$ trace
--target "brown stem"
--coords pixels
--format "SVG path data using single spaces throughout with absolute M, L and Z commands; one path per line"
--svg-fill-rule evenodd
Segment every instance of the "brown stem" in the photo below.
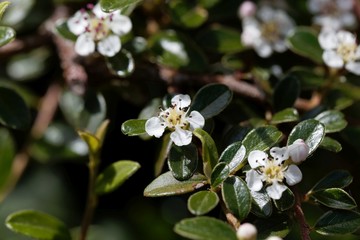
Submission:
M 301 206 L 301 205 L 303 198 L 297 190 L 298 189 L 294 189 L 296 203 L 295 201 L 294 212 L 294 214 L 297 221 L 299 225 L 301 237 L 302 240 L 311 240 L 310 235 L 310 227 L 307 223 L 303 212 Z
M 228 222 L 236 231 L 238 229 L 240 225 L 240 221 L 235 217 L 225 205 L 225 204 L 222 200 L 221 202 L 221 206 Z

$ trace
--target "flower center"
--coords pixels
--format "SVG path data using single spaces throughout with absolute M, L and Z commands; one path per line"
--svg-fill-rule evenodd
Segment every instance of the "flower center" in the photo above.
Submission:
M 274 181 L 282 182 L 284 178 L 284 174 L 283 173 L 284 169 L 282 165 L 283 164 L 278 165 L 272 160 L 267 160 L 267 162 L 265 166 L 260 168 L 260 171 L 262 171 L 263 175 L 265 178 L 264 180 L 268 183 L 270 184 L 271 183 Z
M 263 23 L 261 27 L 261 30 L 263 37 L 272 42 L 274 42 L 278 40 L 279 38 L 279 27 L 277 23 L 273 21 L 268 21 L 270 22 Z
M 109 25 L 105 20 L 106 19 L 100 19 L 96 17 L 94 17 L 90 19 L 89 24 L 87 28 L 87 31 L 90 33 L 93 40 L 98 41 L 104 38 L 109 34 L 110 30 Z
M 351 43 L 345 44 L 346 43 L 341 43 L 337 48 L 337 54 L 339 54 L 345 62 L 351 62 L 355 60 L 356 60 L 356 54 L 357 46 L 355 43 Z
M 176 107 L 176 105 L 169 108 L 161 113 L 160 116 L 165 122 L 168 128 L 172 129 L 170 130 L 175 130 L 175 127 L 178 126 L 182 128 L 183 129 L 187 129 L 189 126 L 189 124 L 185 117 L 186 113 L 186 108 Z

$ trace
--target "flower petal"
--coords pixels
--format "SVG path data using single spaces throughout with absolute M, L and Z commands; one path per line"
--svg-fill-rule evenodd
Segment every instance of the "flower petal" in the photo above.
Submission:
M 171 99 L 171 104 L 174 105 L 178 106 L 176 107 L 184 108 L 189 106 L 191 102 L 190 96 L 186 94 L 185 95 L 181 94 L 179 94 L 175 96 Z
M 186 119 L 190 124 L 190 129 L 201 128 L 204 126 L 205 122 L 205 120 L 203 116 L 197 111 L 192 111 Z
M 160 119 L 161 118 L 155 117 L 151 117 L 153 118 L 148 119 L 145 124 L 145 130 L 150 136 L 154 136 L 158 138 L 162 136 L 165 130 L 166 126 Z
M 338 34 L 337 35 L 338 41 L 342 43 L 347 45 L 348 44 L 355 44 L 356 42 L 356 36 L 353 34 L 347 31 L 341 30 L 340 31 L 336 33 Z
M 340 55 L 338 55 L 335 51 L 331 50 L 325 50 L 323 53 L 322 57 L 324 61 L 329 67 L 336 68 L 342 68 L 344 64 L 344 62 Z
M 303 161 L 308 157 L 309 153 L 309 146 L 301 139 L 297 139 L 294 143 L 288 146 L 288 153 L 294 163 L 299 163 Z
M 302 173 L 298 166 L 294 165 L 290 165 L 286 171 L 284 173 L 285 178 L 288 185 L 292 186 L 298 183 L 302 180 Z
M 88 21 L 90 17 L 88 13 L 86 11 L 80 10 L 75 13 L 74 16 L 70 17 L 67 22 L 67 25 L 70 31 L 76 35 L 79 35 L 85 32 L 86 28 L 89 24 L 89 21 Z
M 270 149 L 270 154 L 274 159 L 277 163 L 281 163 L 289 158 L 289 156 L 288 152 L 287 147 L 281 147 L 283 148 L 276 147 L 274 147 Z
M 101 8 L 100 4 L 99 3 L 97 4 L 93 7 L 92 11 L 95 15 L 96 17 L 100 19 L 104 19 L 108 17 L 108 16 L 113 13 L 110 13 L 104 12 Z
M 253 191 L 259 191 L 261 190 L 263 185 L 262 180 L 262 176 L 256 171 L 252 169 L 247 172 L 246 173 L 246 177 L 245 181 L 247 182 L 247 186 Z
M 267 159 L 268 159 L 268 155 L 265 152 L 257 150 L 255 150 L 250 152 L 248 157 L 248 161 L 251 167 L 252 168 L 254 169 L 260 166 L 264 166 Z
M 360 62 L 348 62 L 345 66 L 345 67 L 348 71 L 353 73 L 357 75 L 360 75 Z
M 174 144 L 178 146 L 182 146 L 190 144 L 192 139 L 192 132 L 187 130 L 181 129 L 180 127 L 176 127 L 175 131 L 171 133 L 170 137 Z
M 285 185 L 281 184 L 276 181 L 274 181 L 271 185 L 266 188 L 266 191 L 270 198 L 277 200 L 281 198 L 282 194 L 287 188 Z
M 126 34 L 130 32 L 132 28 L 132 23 L 129 17 L 123 15 L 117 14 L 112 14 L 110 18 L 110 27 L 112 31 L 116 34 L 120 36 Z
M 85 33 L 86 34 L 81 34 L 77 39 L 75 45 L 75 50 L 78 54 L 82 56 L 86 56 L 94 52 L 95 50 L 95 43 L 91 37 L 90 35 Z
M 265 58 L 270 57 L 270 56 L 273 52 L 273 50 L 268 42 L 261 40 L 256 41 L 255 39 L 256 44 L 255 42 L 254 48 L 257 53 L 260 57 Z
M 121 43 L 119 37 L 115 35 L 111 35 L 106 38 L 98 42 L 97 48 L 100 53 L 104 56 L 111 57 L 113 56 L 120 51 L 121 47 Z
M 336 36 L 336 32 L 332 30 L 324 30 L 319 34 L 318 39 L 319 43 L 322 48 L 326 50 L 330 49 L 334 49 L 336 48 L 338 44 L 338 40 Z

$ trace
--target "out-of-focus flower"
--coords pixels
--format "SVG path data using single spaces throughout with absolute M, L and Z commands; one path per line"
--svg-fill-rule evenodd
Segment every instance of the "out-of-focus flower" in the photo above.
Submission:
M 68 27 L 71 32 L 78 36 L 75 45 L 75 50 L 79 55 L 86 56 L 92 53 L 96 50 L 101 54 L 108 57 L 112 57 L 121 50 L 121 45 L 120 36 L 124 35 L 131 31 L 132 25 L 130 18 L 120 14 L 120 11 L 115 11 L 111 13 L 106 13 L 102 11 L 99 4 L 94 6 L 90 4 L 88 6 L 88 10 L 82 9 L 74 14 L 67 22 Z
M 242 223 L 238 229 L 236 235 L 238 240 L 256 240 L 257 238 L 257 230 L 255 226 L 253 224 L 249 223 Z
M 340 30 L 341 31 L 324 30 L 319 34 L 318 39 L 321 46 L 324 50 L 322 57 L 326 65 L 332 68 L 339 69 L 344 67 L 349 71 L 357 75 L 360 75 L 360 48 L 356 42 L 356 36 L 348 31 Z
M 246 182 L 251 191 L 260 191 L 263 187 L 265 182 L 267 194 L 273 199 L 280 199 L 283 192 L 288 188 L 283 184 L 284 178 L 288 185 L 292 186 L 298 183 L 302 180 L 302 174 L 299 168 L 294 164 L 305 160 L 309 153 L 309 148 L 304 146 L 305 142 L 299 138 L 293 144 L 283 148 L 275 147 L 271 148 L 270 151 L 271 158 L 269 158 L 267 153 L 257 150 L 250 152 L 248 159 L 249 164 L 252 169 L 246 173 Z
M 342 28 L 353 28 L 357 25 L 357 21 L 353 9 L 354 5 L 353 0 L 308 0 L 308 8 L 311 13 L 314 14 L 313 23 L 322 27 L 326 29 L 331 29 L 338 30 Z
M 252 1 L 244 1 L 240 6 L 238 11 L 238 15 L 240 18 L 251 17 L 255 15 L 257 7 Z
M 256 51 L 259 56 L 265 58 L 270 56 L 274 52 L 283 52 L 287 50 L 287 48 L 285 40 L 288 33 L 294 28 L 295 24 L 293 20 L 288 16 L 286 12 L 280 9 L 275 9 L 269 6 L 262 5 L 255 14 L 239 14 L 244 17 L 242 17 L 242 23 L 243 31 L 241 35 L 241 39 L 242 43 L 246 46 L 251 47 Z M 246 8 L 241 4 L 239 12 L 242 12 L 241 9 Z
M 188 114 L 191 101 L 189 95 L 184 95 L 180 94 L 173 97 L 171 101 L 171 106 L 167 109 L 161 111 L 157 117 L 153 117 L 147 120 L 145 126 L 145 130 L 149 135 L 154 136 L 158 138 L 162 136 L 166 128 L 172 131 L 170 137 L 174 144 L 178 146 L 189 145 L 192 139 L 192 131 L 196 128 L 201 128 L 205 125 L 205 120 L 203 116 L 197 111 L 192 111 Z
M 283 240 L 283 239 L 277 236 L 271 236 L 267 238 L 265 239 L 267 240 Z

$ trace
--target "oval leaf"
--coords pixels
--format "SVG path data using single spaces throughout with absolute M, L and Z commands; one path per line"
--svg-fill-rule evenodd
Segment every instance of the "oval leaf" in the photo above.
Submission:
M 46 240 L 70 240 L 71 238 L 70 234 L 67 228 L 63 222 L 52 216 L 44 213 L 32 210 L 23 210 L 18 212 L 13 213 L 7 217 L 6 222 L 6 226 L 11 230 L 18 233 L 32 238 Z
M 55 29 L 57 33 L 58 34 L 62 37 L 66 39 L 68 39 L 72 41 L 76 41 L 77 40 L 77 36 L 69 30 L 68 26 L 67 21 L 59 20 L 60 21 L 56 22 Z
M 329 111 L 325 111 L 316 116 L 315 119 L 324 124 L 325 128 L 325 132 L 328 133 L 338 132 L 345 128 L 347 126 L 347 122 L 344 118 L 344 114 L 338 111 L 334 110 L 327 110 Z
M 342 149 L 342 147 L 340 143 L 336 140 L 332 138 L 325 136 L 323 140 L 320 145 L 321 148 L 331 151 L 336 153 L 341 151 Z
M 219 198 L 217 194 L 215 192 L 209 191 L 200 191 L 196 193 L 195 193 L 189 197 L 187 204 L 189 210 L 192 214 L 197 215 L 201 215 L 205 214 L 209 212 L 216 207 L 219 202 Z
M 136 5 L 143 1 L 141 0 L 120 0 L 122 1 L 116 0 L 100 0 L 100 5 L 103 11 L 107 12 L 111 12 L 117 10 L 125 8 L 131 5 Z
M 290 232 L 289 223 L 290 221 L 288 216 L 284 214 L 285 215 L 279 215 L 273 214 L 270 221 L 267 217 L 267 219 L 258 218 L 254 221 L 254 225 L 255 225 L 258 231 L 258 238 L 261 239 L 265 239 L 269 237 L 270 236 L 277 236 L 283 238 Z
M 261 127 L 251 130 L 246 136 L 243 140 L 243 142 L 242 142 L 245 147 L 247 154 L 245 155 L 248 155 L 251 151 L 256 150 L 264 151 L 268 149 L 278 142 L 281 138 L 282 136 L 282 132 L 281 132 L 276 128 L 272 126 L 268 126 L 264 127 Z
M 335 235 L 352 233 L 359 229 L 360 225 L 360 213 L 351 211 L 341 210 L 332 210 L 327 212 L 319 218 L 314 227 L 315 231 L 321 234 L 326 235 Z
M 109 69 L 116 75 L 120 77 L 124 77 L 128 76 L 134 71 L 135 67 L 135 63 L 132 54 L 124 49 L 120 49 L 122 50 L 114 56 L 106 58 Z
M 119 187 L 130 177 L 140 168 L 140 164 L 136 162 L 128 160 L 122 160 L 114 163 L 107 167 L 102 173 L 98 175 L 97 180 L 96 178 L 95 190 L 97 194 L 103 194 L 108 193 L 113 191 Z
M 298 139 L 303 139 L 309 147 L 309 155 L 315 151 L 322 141 L 325 135 L 325 128 L 323 124 L 316 120 L 312 119 L 308 119 L 308 120 L 303 121 L 296 125 L 292 130 L 289 136 L 287 143 L 288 146 Z
M 230 172 L 235 172 L 243 167 L 246 163 L 246 157 L 245 159 L 246 154 L 246 150 L 244 146 L 243 147 L 242 142 L 235 142 L 227 147 L 222 153 L 219 159 L 219 162 L 222 162 L 227 163 L 230 169 Z
M 184 146 L 179 147 L 174 144 L 173 144 L 170 150 L 168 158 L 168 164 L 169 168 L 173 175 L 177 180 L 185 180 L 190 178 L 194 173 L 197 167 L 198 159 L 197 149 L 195 145 L 191 144 Z
M 230 172 L 229 165 L 223 162 L 221 162 L 216 165 L 211 174 L 211 184 L 212 188 L 216 188 L 229 176 Z
M 231 176 L 224 181 L 222 187 L 222 195 L 226 206 L 234 215 L 238 217 L 240 221 L 246 218 L 249 213 L 251 208 L 251 204 L 252 200 L 251 195 L 246 183 L 240 178 L 236 176 Z
M 250 191 L 252 198 L 252 203 L 251 212 L 260 217 L 267 217 L 271 216 L 272 212 L 272 203 L 271 199 L 268 195 L 264 190 L 260 190 L 262 191 Z
M 102 144 L 98 138 L 90 133 L 82 131 L 78 131 L 79 136 L 85 141 L 88 146 L 89 149 L 92 155 L 96 155 L 99 154 L 100 149 L 102 145 Z
M 276 124 L 288 122 L 293 122 L 298 121 L 299 117 L 299 114 L 297 110 L 293 108 L 286 108 L 274 114 L 271 120 L 271 124 Z
M 2 188 L 7 181 L 9 176 L 11 172 L 13 160 L 15 156 L 15 144 L 13 138 L 11 134 L 7 129 L 1 127 L 0 132 L 0 189 Z
M 273 97 L 273 101 L 274 107 L 277 111 L 282 110 L 289 107 L 293 107 L 294 104 L 300 93 L 300 84 L 299 80 L 295 77 L 290 75 L 286 77 L 280 81 L 278 83 L 275 87 Z
M 324 190 L 330 188 L 342 188 L 346 187 L 352 183 L 353 179 L 353 178 L 349 172 L 345 170 L 334 170 L 323 178 L 312 188 L 311 192 L 314 192 Z
M 279 209 L 280 211 L 284 211 L 289 209 L 294 205 L 295 201 L 295 197 L 291 190 L 288 187 L 282 194 L 281 198 L 278 200 L 274 200 L 274 203 L 278 210 Z
M 4 26 L 0 26 L 0 47 L 1 47 L 9 43 L 14 40 L 16 36 L 16 32 L 12 28 Z
M 349 210 L 355 208 L 357 205 L 355 201 L 348 193 L 343 190 L 339 188 L 330 188 L 325 190 L 317 191 L 310 195 L 313 198 L 317 201 L 326 206 L 331 208 Z
M 169 152 L 173 144 L 170 138 L 170 134 L 168 133 L 163 135 L 162 140 L 161 147 L 158 153 L 158 155 L 155 162 L 154 170 L 155 176 L 159 176 L 161 173 L 165 162 L 168 157 Z
M 146 133 L 145 128 L 145 124 L 147 120 L 148 119 L 132 119 L 125 121 L 121 126 L 121 130 L 123 134 L 130 136 L 135 136 L 139 135 L 144 134 Z
M 203 175 L 199 174 L 195 174 L 189 179 L 184 181 L 180 181 L 174 178 L 171 171 L 164 173 L 155 179 L 145 188 L 144 192 L 144 196 L 149 197 L 155 197 L 166 196 L 177 195 L 186 193 L 191 192 L 200 188 L 207 184 L 207 178 Z
M 6 7 L 7 8 L 10 3 L 9 1 L 3 1 L 5 2 L 0 2 L 0 21 L 2 17 L 2 16 L 5 11 Z
M 178 0 L 172 0 L 169 4 L 170 14 L 172 21 L 181 26 L 188 28 L 194 28 L 198 27 L 204 23 L 207 20 L 208 14 L 207 10 L 199 5 L 195 2 L 184 1 Z
M 195 240 L 237 240 L 236 234 L 234 230 L 230 226 L 230 225 L 222 221 L 215 218 L 203 216 L 199 217 L 184 219 L 177 223 L 174 228 L 174 231 L 178 234 L 184 237 Z

